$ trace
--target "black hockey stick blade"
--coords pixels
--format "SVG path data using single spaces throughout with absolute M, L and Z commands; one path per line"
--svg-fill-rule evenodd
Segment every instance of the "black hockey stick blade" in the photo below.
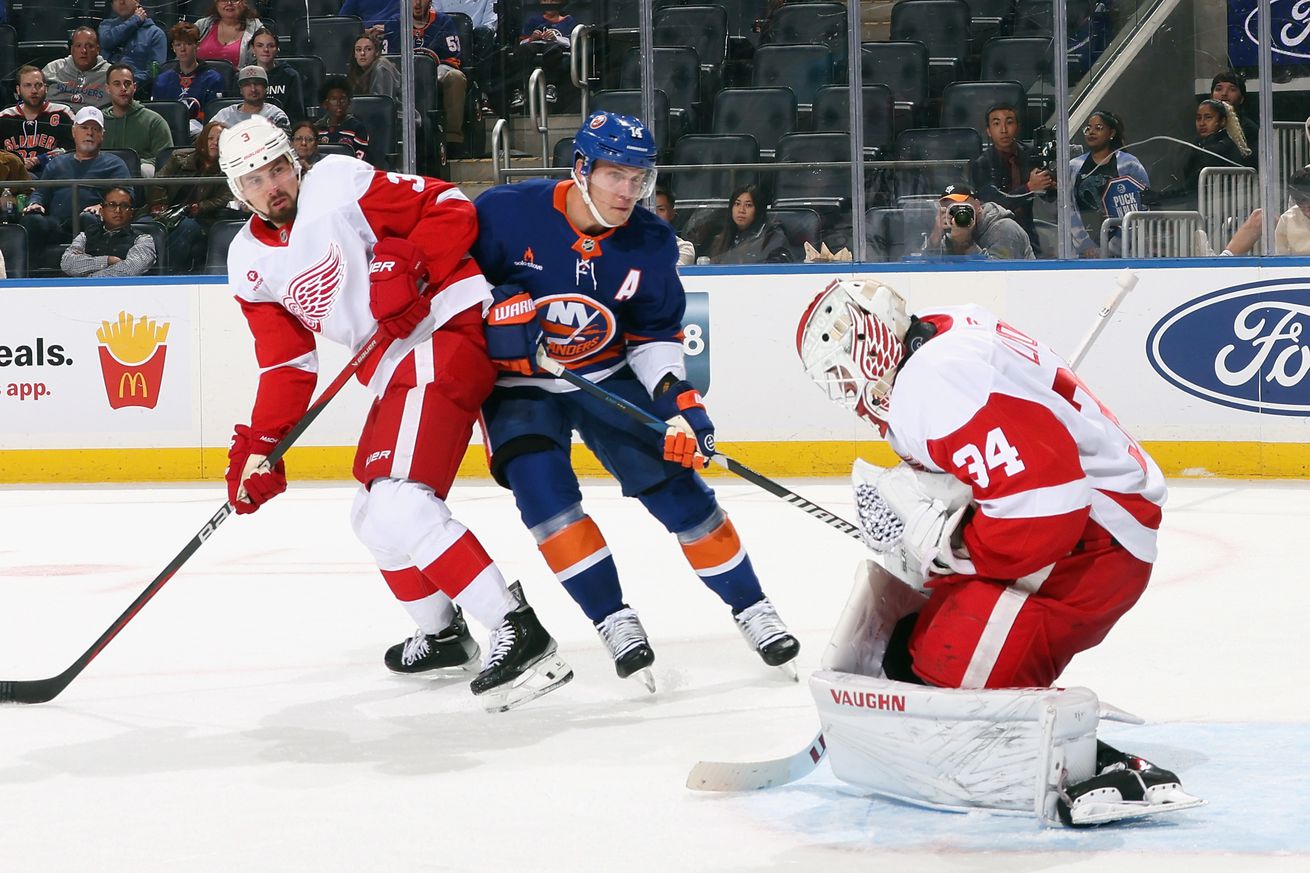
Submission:
M 722 453 L 716 452 L 709 460 L 776 496 L 856 540 L 862 540 L 857 526 L 799 495 L 777 482 Z M 538 350 L 537 363 L 540 368 L 600 400 L 615 409 L 645 424 L 654 431 L 663 434 L 668 427 L 667 423 L 651 413 L 608 391 L 602 386 L 569 370 L 548 355 L 543 347 Z
M 693 790 L 718 792 L 760 790 L 793 782 L 811 773 L 827 754 L 826 741 L 820 731 L 807 747 L 787 757 L 767 761 L 734 763 L 722 762 L 699 762 L 693 767 L 688 776 L 686 786 Z
M 225 502 L 150 584 L 95 642 L 88 650 L 63 672 L 53 677 L 35 680 L 0 681 L 0 703 L 14 703 L 31 704 L 48 702 L 64 690 L 118 634 L 208 539 L 227 518 L 235 512 L 230 502 Z M 391 339 L 379 332 L 366 342 L 336 378 L 269 454 L 266 464 L 270 467 L 280 459 L 366 361 L 390 345 Z

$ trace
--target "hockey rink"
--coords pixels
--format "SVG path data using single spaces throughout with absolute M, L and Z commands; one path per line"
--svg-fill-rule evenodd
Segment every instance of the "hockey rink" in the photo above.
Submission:
M 873 799 L 834 779 L 825 764 L 800 783 L 752 794 L 700 794 L 683 787 L 696 760 L 753 760 L 783 756 L 805 747 L 819 725 L 804 677 L 817 666 L 864 550 L 859 544 L 737 479 L 713 479 L 776 606 L 802 642 L 799 685 L 764 666 L 740 638 L 728 612 L 688 570 L 673 539 L 610 484 L 585 485 L 586 505 L 605 533 L 656 651 L 657 695 L 616 677 L 596 633 L 548 572 L 505 491 L 480 481 L 458 483 L 451 503 L 511 578 L 518 578 L 577 675 L 570 685 L 508 714 L 485 714 L 466 688 L 468 678 L 394 677 L 382 665 L 382 651 L 413 631 L 348 526 L 353 487 L 296 482 L 256 515 L 231 518 L 83 674 L 50 704 L 0 706 L 0 872 L 21 873 L 188 871 L 548 873 L 743 871 L 1252 871 L 1310 871 L 1310 671 L 1303 642 L 1310 612 L 1305 550 L 1310 530 L 1310 484 L 1208 480 L 1172 481 L 1155 576 L 1144 597 L 1100 647 L 1077 658 L 1062 678 L 1148 720 L 1145 726 L 1104 725 L 1103 738 L 1179 773 L 1187 790 L 1209 800 L 1207 807 L 1128 825 L 1076 832 L 1042 827 L 1034 818 L 933 812 Z M 188 541 L 226 498 L 220 482 L 202 486 L 6 486 L 0 495 L 0 680 L 56 675 L 77 658 Z M 802 495 L 853 518 L 849 487 L 839 480 L 788 482 Z

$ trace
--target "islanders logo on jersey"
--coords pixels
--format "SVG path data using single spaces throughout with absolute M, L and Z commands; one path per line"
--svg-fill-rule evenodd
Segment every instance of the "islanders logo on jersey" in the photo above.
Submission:
M 582 295 L 566 293 L 548 296 L 537 300 L 537 308 L 541 316 L 545 338 L 551 357 L 565 364 L 584 359 L 609 346 L 617 334 L 617 321 L 610 309 L 593 299 Z

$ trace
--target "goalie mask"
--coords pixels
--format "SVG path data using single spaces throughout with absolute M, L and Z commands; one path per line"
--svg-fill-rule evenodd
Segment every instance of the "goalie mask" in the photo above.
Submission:
M 796 340 L 797 350 L 808 375 L 835 401 L 847 407 L 882 431 L 885 427 L 890 396 L 897 369 L 905 356 L 905 338 L 911 324 L 904 298 L 890 286 L 870 280 L 836 280 L 815 298 L 799 321 Z

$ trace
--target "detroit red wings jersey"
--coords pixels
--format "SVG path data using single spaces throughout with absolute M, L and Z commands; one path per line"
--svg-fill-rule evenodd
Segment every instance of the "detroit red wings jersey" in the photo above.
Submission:
M 915 313 L 938 327 L 939 333 L 917 350 L 898 374 L 891 395 L 887 440 L 901 456 L 930 470 L 947 472 L 972 486 L 978 509 L 964 529 L 964 541 L 979 575 L 1013 580 L 1052 564 L 1078 544 L 1089 515 L 1139 560 L 1153 562 L 1166 487 L 1160 470 L 1053 350 L 1001 321 L 979 306 L 962 306 Z
M 430 316 L 406 339 L 394 342 L 375 366 L 360 372 L 360 380 L 377 394 L 383 390 L 401 360 L 440 325 L 471 306 L 490 304 L 490 287 L 467 252 L 477 232 L 475 208 L 454 185 L 432 178 L 382 172 L 357 159 L 328 155 L 302 178 L 295 222 L 281 229 L 253 216 L 233 241 L 228 254 L 229 288 L 241 304 L 255 338 L 256 356 L 263 374 L 252 427 L 272 430 L 296 421 L 310 400 L 301 380 L 295 390 L 268 384 L 269 373 L 291 370 L 316 373 L 316 334 L 356 350 L 376 332 L 377 324 L 370 310 L 369 268 L 374 245 L 380 238 L 405 237 L 421 247 L 428 258 L 429 283 L 438 285 Z

